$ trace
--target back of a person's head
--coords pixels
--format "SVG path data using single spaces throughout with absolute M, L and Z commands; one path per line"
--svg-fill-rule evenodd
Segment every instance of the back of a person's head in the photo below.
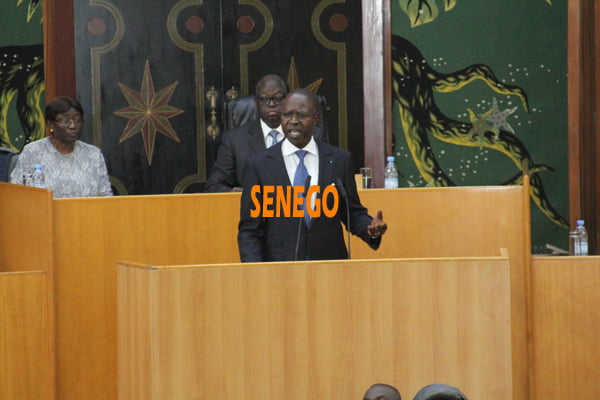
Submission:
M 457 388 L 449 385 L 438 383 L 425 386 L 418 391 L 415 396 L 413 400 L 468 400 L 466 396 Z
M 362 400 L 402 400 L 399 391 L 393 386 L 386 384 L 381 383 L 377 383 L 372 385 L 365 393 Z

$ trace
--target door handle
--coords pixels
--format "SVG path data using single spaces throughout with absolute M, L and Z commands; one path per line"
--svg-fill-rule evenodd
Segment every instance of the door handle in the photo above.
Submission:
M 226 93 L 226 97 L 229 101 L 230 100 L 237 98 L 239 96 L 239 92 L 237 90 L 233 85 Z
M 206 97 L 210 105 L 210 124 L 207 129 L 208 135 L 214 140 L 218 136 L 220 132 L 220 128 L 218 124 L 217 113 L 217 102 L 219 95 L 214 86 L 212 86 L 210 90 L 206 93 Z

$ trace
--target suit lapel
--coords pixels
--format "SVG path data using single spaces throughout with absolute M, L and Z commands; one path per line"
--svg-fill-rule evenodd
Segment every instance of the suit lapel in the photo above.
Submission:
M 267 160 L 267 166 L 269 175 L 270 174 L 275 185 L 281 185 L 286 186 L 291 184 L 287 171 L 281 150 L 281 145 L 283 140 L 275 145 L 268 148 L 265 152 L 265 156 Z
M 317 142 L 319 150 L 319 185 L 323 188 L 328 185 L 334 182 L 334 173 L 335 161 L 333 148 L 323 143 Z
M 266 147 L 265 148 L 264 136 L 261 127 L 260 120 L 256 119 L 253 123 L 248 132 L 250 136 L 250 141 L 249 139 L 248 144 L 253 153 L 258 153 L 264 151 Z

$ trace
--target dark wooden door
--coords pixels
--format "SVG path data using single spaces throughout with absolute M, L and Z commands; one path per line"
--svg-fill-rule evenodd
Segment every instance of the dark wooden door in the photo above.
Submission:
M 88 2 L 74 2 L 76 75 L 77 95 L 87 113 L 83 139 L 102 148 L 114 188 L 118 194 L 147 194 L 196 192 L 201 191 L 215 156 L 219 137 L 223 130 L 223 103 L 228 92 L 243 95 L 252 93 L 259 78 L 268 73 L 278 73 L 292 87 L 305 87 L 325 96 L 328 104 L 327 123 L 330 142 L 353 152 L 357 166 L 363 164 L 361 34 L 360 2 L 333 0 L 281 1 L 237 0 L 206 1 L 198 0 L 132 0 L 122 1 L 92 0 Z

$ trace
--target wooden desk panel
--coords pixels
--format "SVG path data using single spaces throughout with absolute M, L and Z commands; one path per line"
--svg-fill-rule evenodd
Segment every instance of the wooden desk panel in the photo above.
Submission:
M 536 399 L 559 400 L 568 398 L 577 399 L 586 399 L 595 398 L 600 391 L 600 257 L 532 257 L 532 285 L 533 305 L 531 319 L 533 323 L 533 341 L 534 393 Z
M 465 259 L 314 262 L 151 268 L 121 264 L 119 268 L 119 399 L 135 400 L 204 398 L 253 399 L 359 399 L 371 383 L 382 382 L 395 385 L 408 399 L 425 384 L 442 382 L 458 386 L 472 399 L 512 399 L 512 377 L 509 261 L 498 257 L 491 259 Z
M 360 191 L 361 202 L 369 209 L 370 215 L 375 216 L 378 209 L 383 210 L 383 216 L 389 227 L 383 238 L 381 247 L 375 252 L 358 238 L 352 237 L 352 258 L 357 259 L 417 257 L 438 257 L 487 256 L 498 254 L 498 247 L 507 248 L 511 256 L 520 258 L 529 257 L 530 242 L 529 237 L 529 201 L 527 189 L 520 186 L 496 186 L 492 187 L 462 187 L 391 189 L 372 189 Z
M 53 252 L 53 198 L 50 190 L 0 182 L 0 215 L 2 219 L 0 228 L 0 399 L 32 399 L 55 400 L 55 372 L 53 274 L 54 263 Z
M 219 263 L 239 261 L 236 236 L 239 214 L 239 194 L 199 194 L 195 195 L 135 196 L 96 198 L 58 199 L 54 201 L 55 231 L 57 326 L 57 367 L 59 400 L 93 399 L 112 400 L 116 398 L 117 385 L 116 266 L 119 259 L 133 259 L 166 264 Z
M 0 238 L 2 238 L 3 244 L 0 250 L 0 272 L 29 271 L 51 271 L 53 263 L 52 200 L 52 193 L 48 190 L 13 184 L 0 182 L 0 214 L 2 221 L 0 225 Z
M 51 323 L 49 300 L 48 273 L 41 272 L 22 272 L 0 273 L 0 399 L 25 399 L 54 400 L 54 357 L 52 344 L 53 338 Z
M 54 227 L 57 310 L 58 391 L 60 400 L 92 399 L 113 400 L 117 392 L 116 313 L 116 265 L 119 260 L 137 260 L 158 265 L 229 263 L 239 261 L 236 238 L 239 215 L 239 193 L 205 194 L 68 199 L 54 199 Z M 528 198 L 523 196 L 521 187 L 449 188 L 378 190 L 361 191 L 362 200 L 374 211 L 381 207 L 390 226 L 380 252 L 364 249 L 371 258 L 387 257 L 399 252 L 404 257 L 419 257 L 426 254 L 427 246 L 435 256 L 496 256 L 501 247 L 508 248 L 512 263 L 513 319 L 514 332 L 513 343 L 514 386 L 519 394 L 526 393 L 526 336 L 522 332 L 526 324 L 525 267 L 525 249 L 529 248 L 528 230 Z M 471 231 L 479 234 L 465 234 L 465 221 L 469 221 Z M 353 246 L 353 258 L 362 251 L 359 244 Z M 456 221 L 450 218 L 448 212 L 458 212 Z M 499 209 L 484 218 L 490 207 Z M 415 234 L 415 226 L 423 230 Z M 405 238 L 413 236 L 413 242 Z M 417 220 L 427 221 L 420 225 Z
M 529 390 L 528 349 L 527 337 L 530 327 L 527 319 L 531 245 L 530 218 L 529 180 L 525 177 L 524 186 L 462 187 L 394 189 L 370 189 L 360 191 L 361 200 L 373 216 L 379 208 L 383 210 L 383 216 L 389 227 L 383 238 L 380 249 L 374 251 L 356 237 L 352 238 L 352 259 L 376 259 L 414 257 L 436 257 L 489 256 L 498 254 L 498 248 L 506 248 L 511 258 L 511 274 L 513 337 L 514 400 L 520 399 Z

